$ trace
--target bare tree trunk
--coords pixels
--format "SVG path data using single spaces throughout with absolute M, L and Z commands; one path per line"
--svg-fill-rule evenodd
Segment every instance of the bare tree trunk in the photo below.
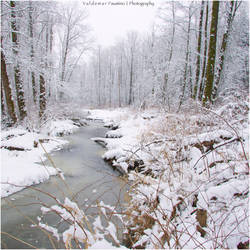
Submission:
M 40 88 L 39 105 L 39 109 L 40 107 L 39 113 L 39 117 L 42 118 L 43 118 L 46 107 L 46 95 L 45 82 L 44 77 L 41 73 L 40 75 L 40 79 L 39 80 L 40 84 Z
M 153 98 L 154 98 L 155 90 L 155 80 L 157 79 L 157 75 L 153 60 L 153 56 L 155 43 L 155 26 L 153 26 L 152 29 L 151 37 L 152 41 L 151 39 L 150 50 L 150 58 L 149 63 L 153 80 L 151 93 L 152 97 Z
M 11 90 L 10 83 L 7 72 L 5 59 L 2 49 L 1 52 L 1 80 L 2 86 L 4 89 L 5 98 L 6 102 L 7 110 L 9 116 L 13 123 L 14 125 L 17 121 L 17 118 L 15 113 L 15 109 L 14 102 L 13 102 Z M 2 97 L 3 99 L 3 96 Z
M 120 57 L 120 66 L 118 74 L 118 79 L 119 77 L 118 82 L 118 97 L 119 107 L 121 107 L 121 93 L 122 77 L 122 64 L 123 66 L 122 59 L 122 54 Z
M 34 62 L 34 53 L 33 36 L 33 21 L 32 14 L 33 12 L 32 3 L 33 2 L 29 1 L 29 27 L 30 43 L 31 49 L 30 53 L 31 61 L 32 65 Z M 33 70 L 31 70 L 31 78 L 32 88 L 33 100 L 36 105 L 37 99 L 37 94 L 35 78 L 35 74 Z
M 235 0 L 231 1 L 230 2 L 230 9 L 228 13 L 227 14 L 227 27 L 225 33 L 223 34 L 223 38 L 219 54 L 219 63 L 217 68 L 217 72 L 214 84 L 213 93 L 213 100 L 214 100 L 217 94 L 217 92 L 223 69 L 224 65 L 226 50 L 227 49 L 228 41 L 232 28 L 232 24 L 236 13 L 237 7 L 238 9 L 239 5 L 237 6 L 238 1 L 233 1 Z
M 167 98 L 167 91 L 168 81 L 169 75 L 168 77 L 168 72 L 171 62 L 173 53 L 173 49 L 175 34 L 175 6 L 173 1 L 172 4 L 172 14 L 173 22 L 172 35 L 170 45 L 170 52 L 168 60 L 167 68 L 165 73 L 164 74 L 163 91 L 163 102 L 165 105 Z
M 67 30 L 66 40 L 65 43 L 66 43 L 65 46 L 65 48 L 63 52 L 62 59 L 62 68 L 61 77 L 61 81 L 64 81 L 65 79 L 65 75 L 66 65 L 68 53 L 69 39 L 69 27 Z
M 112 66 L 111 61 L 111 57 L 110 55 L 109 68 L 109 106 L 111 109 L 112 97 Z
M 53 65 L 51 57 L 52 53 L 53 45 L 53 19 L 54 18 L 50 17 L 49 34 L 49 61 L 48 59 L 49 67 L 49 80 L 48 78 L 49 83 L 51 82 L 51 78 L 53 70 L 52 67 Z M 48 93 L 48 97 L 50 98 L 52 94 L 51 91 L 51 84 L 49 84 L 48 87 L 47 91 Z
M 98 52 L 98 91 L 97 89 L 98 93 L 98 106 L 102 105 L 101 104 L 101 92 L 100 94 L 101 90 L 101 49 L 99 45 Z
M 5 111 L 5 107 L 3 93 L 3 84 L 1 84 L 1 119 L 4 120 L 2 119 L 4 115 L 6 115 Z M 1 78 L 2 80 L 2 77 Z
M 39 78 L 40 91 L 39 102 L 39 115 L 40 119 L 44 119 L 44 113 L 46 109 L 46 87 L 45 76 L 43 72 L 41 72 Z M 49 22 L 47 22 L 46 25 L 45 30 L 46 28 L 45 39 L 45 56 L 44 67 L 42 62 L 41 71 L 46 70 L 48 70 L 48 63 L 49 45 L 49 32 L 50 34 L 49 27 Z
M 205 77 L 207 57 L 207 49 L 208 31 L 208 3 L 207 1 L 206 8 L 206 16 L 205 25 L 205 29 L 204 34 L 205 32 L 204 43 L 203 61 L 202 66 L 202 74 L 200 83 L 198 97 L 200 102 L 202 100 L 203 96 L 204 89 Z
M 210 29 L 209 49 L 208 54 L 208 58 L 206 74 L 205 85 L 204 96 L 202 102 L 203 100 L 203 105 L 207 104 L 212 102 L 212 96 L 213 84 L 215 73 L 215 65 L 216 53 L 217 33 L 218 18 L 219 8 L 219 1 L 213 1 L 212 10 L 212 17 Z
M 190 35 L 191 19 L 191 11 L 189 8 L 189 15 L 187 36 L 186 51 L 185 62 L 184 71 L 183 82 L 182 93 L 180 97 L 180 101 L 177 113 L 179 111 L 182 104 L 183 104 L 185 94 L 186 84 L 187 86 L 188 70 L 190 53 L 189 49 L 190 39 Z
M 189 56 L 189 62 L 188 60 L 189 68 L 189 73 L 188 71 L 189 78 L 189 82 L 190 94 L 190 98 L 194 97 L 193 96 L 193 87 L 192 83 L 193 85 L 192 69 L 191 56 Z
M 17 99 L 18 108 L 19 110 L 20 120 L 23 120 L 27 115 L 24 97 L 23 85 L 22 85 L 20 73 L 20 66 L 18 61 L 17 63 L 14 67 L 14 77 L 16 89 Z M 16 21 L 16 11 L 15 9 L 16 5 L 15 1 L 10 1 L 11 11 L 11 19 L 12 37 L 13 49 L 13 53 L 16 58 L 18 58 L 18 46 L 17 33 L 18 31 Z
M 131 105 L 132 103 L 133 86 L 133 62 L 134 58 L 132 57 L 134 57 L 132 47 L 131 50 L 131 54 L 130 69 L 130 73 L 129 88 L 129 98 L 128 105 Z
M 195 84 L 194 88 L 193 99 L 196 99 L 197 97 L 197 92 L 199 84 L 200 70 L 200 59 L 201 49 L 202 35 L 203 17 L 205 1 L 203 0 L 201 5 L 200 16 L 199 29 L 199 33 L 197 49 L 197 53 L 196 68 L 196 73 Z

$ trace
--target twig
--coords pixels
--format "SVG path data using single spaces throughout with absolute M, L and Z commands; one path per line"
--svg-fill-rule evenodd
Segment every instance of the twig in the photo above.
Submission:
M 20 239 L 6 232 L 2 231 L 1 234 L 7 235 L 9 237 L 15 239 L 15 240 L 20 242 L 32 248 L 37 249 L 37 247 L 36 247 L 31 244 Z
M 215 112 L 211 110 L 204 107 L 204 109 L 212 113 L 221 119 L 233 130 L 237 137 L 237 138 L 239 141 L 241 145 L 244 156 L 247 162 L 246 165 L 247 163 L 248 171 L 249 169 L 249 164 L 248 160 L 244 147 L 243 143 L 240 136 L 239 135 L 236 129 L 230 125 L 228 121 L 226 121 L 226 119 L 219 115 Z
M 225 142 L 225 143 L 220 144 L 215 147 L 212 149 L 211 149 L 202 155 L 196 162 L 193 167 L 194 168 L 195 168 L 199 161 L 203 158 L 208 154 L 220 147 L 226 145 L 235 141 L 239 141 L 239 140 L 238 138 L 234 138 L 230 140 Z

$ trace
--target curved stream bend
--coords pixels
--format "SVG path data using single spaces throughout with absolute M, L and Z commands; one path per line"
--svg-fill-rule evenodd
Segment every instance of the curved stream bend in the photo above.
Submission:
M 88 207 L 91 203 L 95 203 L 96 199 L 104 201 L 105 204 L 114 205 L 121 194 L 120 190 L 124 185 L 121 179 L 116 177 L 120 174 L 113 170 L 108 163 L 105 163 L 101 157 L 105 150 L 103 147 L 90 140 L 89 138 L 103 136 L 107 130 L 100 122 L 93 122 L 89 121 L 89 126 L 79 128 L 75 133 L 64 137 L 69 143 L 61 150 L 54 152 L 51 156 L 55 165 L 63 171 L 67 184 L 66 186 L 58 176 L 51 177 L 47 182 L 45 182 L 35 186 L 44 191 L 52 194 L 62 202 L 65 196 L 72 198 L 74 196 L 79 206 L 86 211 L 87 214 L 92 212 Z M 39 229 L 31 227 L 32 220 L 37 224 L 37 216 L 41 216 L 40 206 L 39 202 L 41 201 L 47 204 L 56 204 L 53 200 L 47 196 L 30 188 L 27 188 L 2 200 L 1 209 L 1 223 L 2 231 L 7 233 L 39 248 L 53 248 L 46 234 Z M 2 233 L 1 248 L 27 248 L 28 246 Z M 64 224 L 58 224 L 58 218 L 52 215 L 47 216 L 48 224 L 58 228 L 59 233 L 66 229 Z M 55 246 L 59 248 L 65 248 L 59 243 Z

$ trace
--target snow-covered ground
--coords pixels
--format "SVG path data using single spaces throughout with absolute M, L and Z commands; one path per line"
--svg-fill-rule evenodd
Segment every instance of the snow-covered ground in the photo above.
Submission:
M 78 128 L 71 120 L 58 120 L 56 121 L 51 121 L 43 126 L 40 133 L 34 132 L 30 132 L 21 127 L 1 131 L 1 197 L 5 197 L 28 186 L 42 182 L 48 179 L 50 175 L 56 175 L 59 171 L 53 167 L 46 166 L 42 163 L 46 158 L 46 152 L 48 153 L 54 150 L 59 149 L 68 142 L 57 137 L 59 135 L 67 134 L 71 133 Z
M 130 110 L 108 112 L 97 110 L 91 111 L 91 117 L 95 119 L 101 119 L 105 117 L 105 123 L 116 130 L 111 130 L 107 133 L 105 138 L 92 138 L 98 142 L 102 141 L 108 150 L 102 157 L 108 160 L 122 172 L 127 175 L 134 188 L 131 192 L 131 198 L 130 219 L 127 223 L 127 232 L 128 238 L 132 239 L 131 247 L 162 248 L 237 248 L 248 244 L 249 238 L 249 201 L 248 197 L 249 189 L 249 164 L 248 159 L 249 135 L 246 105 L 240 111 L 237 104 L 227 106 L 227 114 L 224 107 L 210 112 L 206 109 L 203 113 L 173 114 L 160 113 L 154 110 L 143 112 L 134 112 Z
M 121 215 L 115 213 L 114 209 L 100 202 L 98 207 L 109 225 L 104 226 L 101 222 L 101 217 L 97 217 L 92 225 L 93 231 L 86 225 L 82 227 L 83 218 L 87 221 L 83 211 L 66 197 L 64 202 L 57 201 L 57 204 L 48 208 L 42 208 L 42 213 L 54 211 L 69 222 L 71 226 L 64 232 L 61 239 L 55 228 L 45 224 L 39 218 L 39 225 L 64 242 L 69 247 L 74 238 L 92 248 L 121 246 L 117 239 L 116 225 L 109 220 L 113 216 L 117 216 L 126 229 L 124 232 L 128 247 L 159 248 L 169 249 L 178 248 L 234 248 L 247 246 L 249 238 L 249 201 L 248 197 L 249 189 L 249 169 L 248 152 L 249 146 L 247 108 L 238 110 L 238 105 L 230 105 L 225 116 L 223 107 L 217 110 L 209 111 L 205 109 L 196 110 L 180 114 L 169 114 L 158 110 L 136 111 L 129 109 L 103 110 L 89 110 L 89 119 L 102 119 L 105 126 L 111 129 L 101 138 L 91 138 L 97 142 L 103 144 L 108 149 L 102 157 L 128 177 L 128 182 L 131 186 L 130 191 L 131 198 L 129 206 L 126 212 L 126 219 Z M 40 138 L 44 139 L 49 138 L 33 133 L 29 133 L 22 130 L 2 133 L 2 147 L 14 146 L 26 148 L 26 152 L 9 151 L 2 148 L 4 157 L 13 162 L 22 162 L 22 156 L 30 154 L 32 160 L 29 166 L 31 170 L 31 165 L 37 169 L 32 178 L 25 181 L 25 185 L 31 185 L 31 181 L 39 181 L 49 177 L 49 174 L 56 174 L 56 170 L 48 169 L 36 163 L 45 154 L 39 146 L 35 149 L 31 142 Z M 54 124 L 47 124 L 44 128 L 43 135 L 53 135 L 52 139 L 42 145 L 49 151 L 65 143 L 54 136 L 58 133 L 62 133 L 76 129 L 71 121 Z M 14 179 L 14 174 L 9 173 L 10 178 Z M 106 236 L 110 236 L 112 240 L 108 242 Z M 14 133 L 13 142 L 9 136 Z M 46 170 L 40 175 L 41 169 Z M 22 136 L 27 142 L 23 143 Z M 9 181 L 7 175 L 4 180 Z

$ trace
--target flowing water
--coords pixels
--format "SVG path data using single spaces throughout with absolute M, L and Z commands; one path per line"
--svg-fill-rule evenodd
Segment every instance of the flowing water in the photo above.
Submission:
M 35 187 L 51 194 L 63 202 L 65 197 L 73 198 L 84 211 L 89 215 L 93 215 L 93 209 L 88 207 L 92 204 L 96 204 L 96 200 L 102 201 L 106 204 L 111 205 L 116 205 L 118 198 L 124 202 L 125 188 L 125 184 L 119 176 L 118 172 L 113 170 L 109 164 L 105 163 L 101 157 L 105 150 L 103 147 L 90 140 L 91 137 L 103 137 L 107 129 L 103 128 L 102 123 L 96 122 L 89 122 L 89 126 L 79 128 L 79 130 L 73 134 L 63 137 L 70 142 L 60 150 L 50 154 L 55 165 L 63 171 L 65 178 L 65 183 L 57 176 L 53 176 L 47 181 L 35 186 Z M 40 206 L 39 202 L 43 202 L 46 204 L 55 204 L 55 201 L 45 194 L 29 188 L 23 190 L 3 199 L 1 203 L 1 228 L 2 232 L 1 239 L 1 248 L 29 248 L 32 247 L 20 241 L 24 241 L 38 248 L 54 248 L 46 233 L 42 232 L 40 228 L 31 227 L 32 224 L 37 223 L 37 216 L 41 216 Z M 59 232 L 65 230 L 65 224 L 60 223 L 58 216 L 52 215 L 46 215 L 46 221 L 49 225 L 57 227 Z M 65 248 L 62 244 L 54 240 L 56 248 Z M 48 160 L 46 164 L 51 164 Z

